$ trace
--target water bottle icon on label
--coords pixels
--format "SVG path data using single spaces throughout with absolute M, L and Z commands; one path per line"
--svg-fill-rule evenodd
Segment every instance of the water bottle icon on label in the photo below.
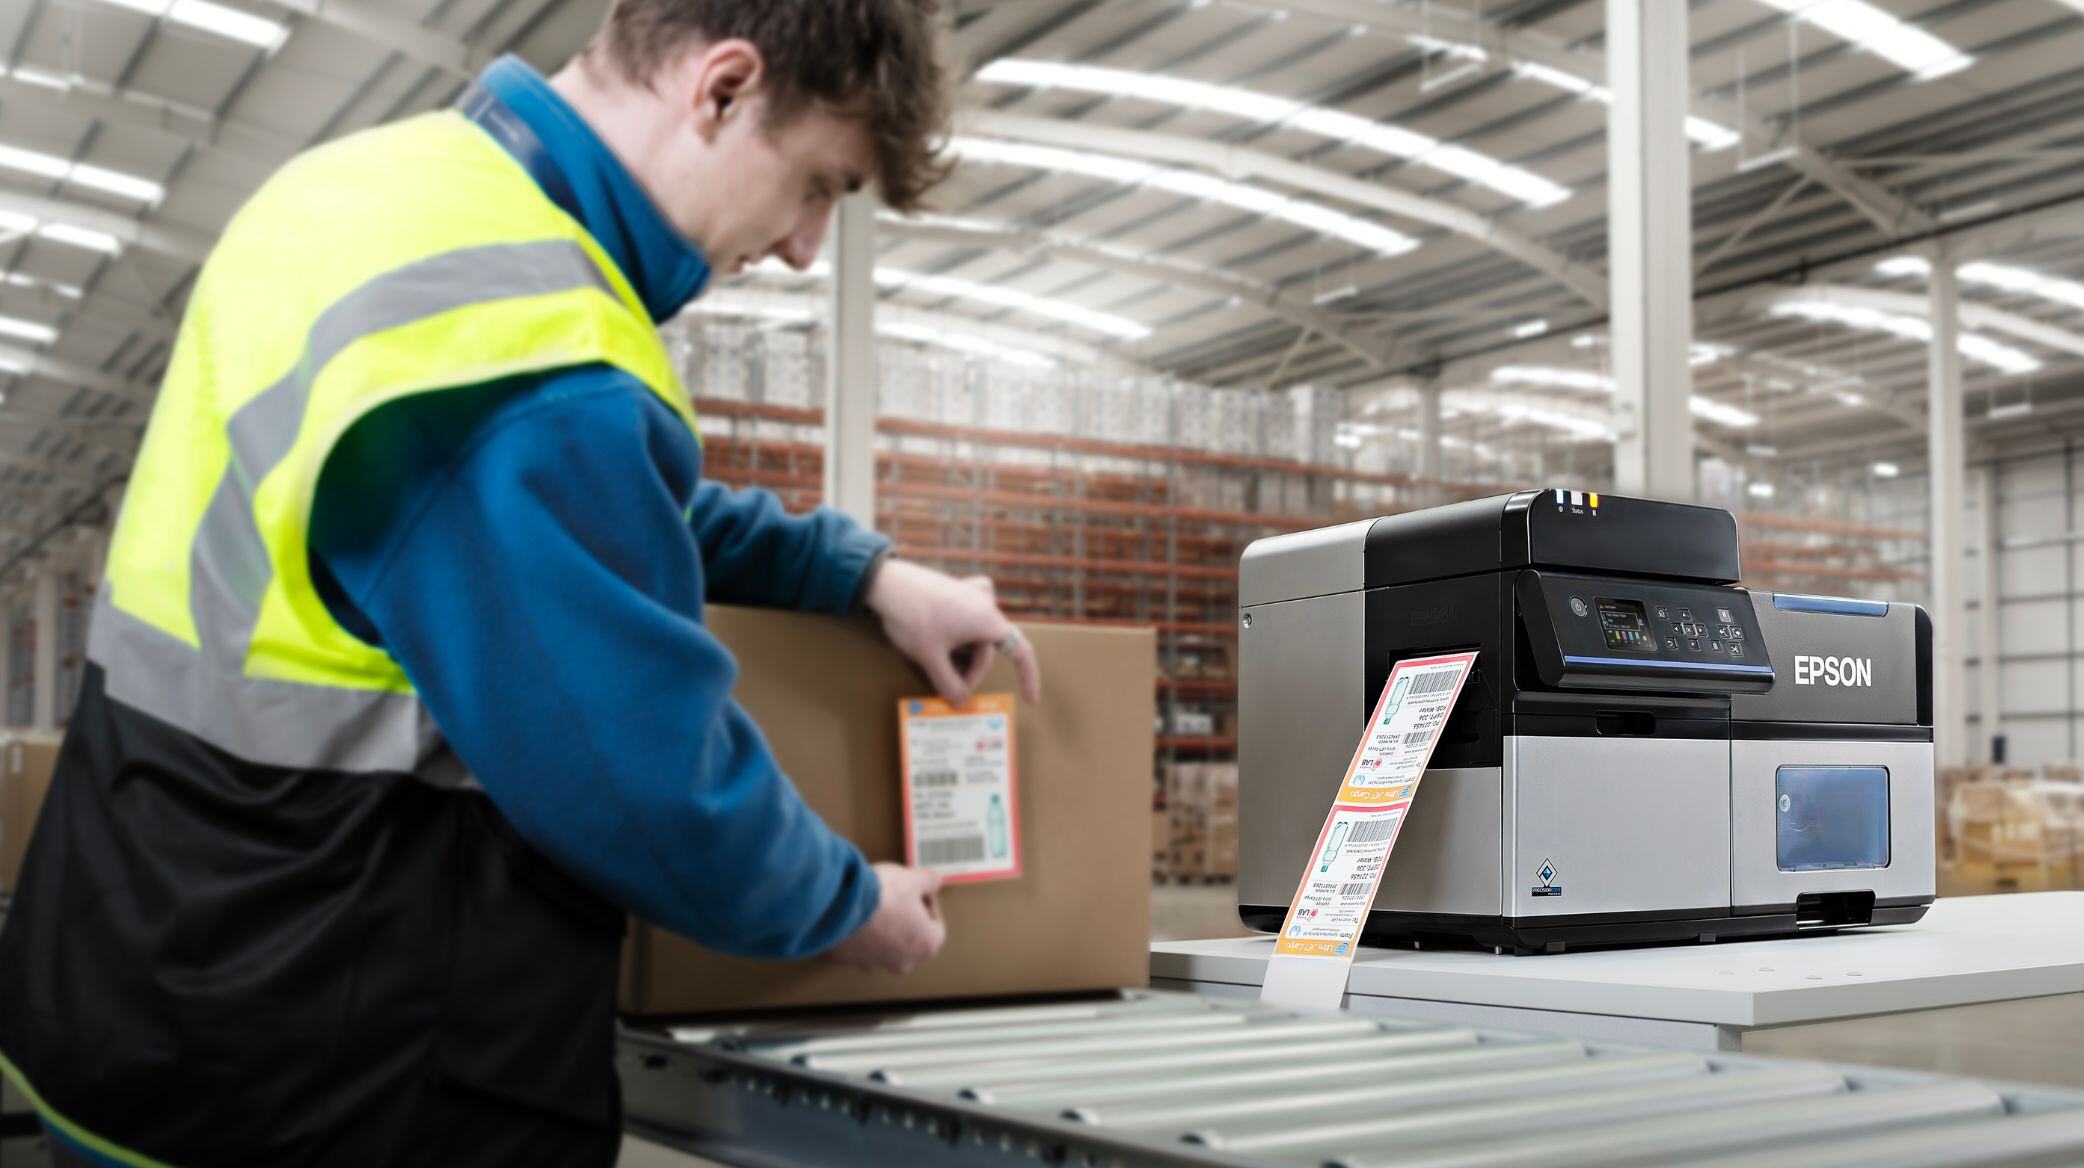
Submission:
M 992 794 L 987 814 L 987 822 L 989 854 L 994 858 L 1001 858 L 1006 855 L 1008 844 L 1007 822 L 1005 809 L 998 794 Z
M 1351 823 L 1341 822 L 1334 826 L 1321 859 L 1320 873 L 1328 873 L 1331 864 L 1341 849 L 1350 831 Z
M 1401 676 L 1397 680 L 1384 707 L 1384 725 L 1388 724 L 1398 711 L 1409 687 L 1410 680 L 1408 676 Z

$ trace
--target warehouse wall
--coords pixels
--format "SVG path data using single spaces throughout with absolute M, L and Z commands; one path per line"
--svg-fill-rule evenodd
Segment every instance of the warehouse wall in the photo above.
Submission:
M 1991 734 L 2004 736 L 2008 764 L 2025 767 L 2077 760 L 2084 748 L 2084 613 L 2084 552 L 2078 534 L 2084 521 L 2084 444 L 2045 441 L 2001 449 L 1971 465 L 1962 506 L 1968 555 L 1963 578 L 1967 609 L 1959 635 L 1964 656 L 1969 761 L 1992 762 Z M 1875 524 L 1922 529 L 1928 518 L 1927 481 L 1920 475 L 1908 475 L 1872 490 L 1867 506 Z M 1996 509 L 1995 718 L 1984 709 L 1986 546 L 1985 500 L 1993 479 Z M 1889 562 L 1922 577 L 1928 567 L 1923 544 L 1905 544 Z M 1926 603 L 1922 579 L 1874 592 L 1881 597 Z
M 2084 607 L 2080 607 L 2079 580 L 2084 577 L 2084 548 L 2078 547 L 2078 523 L 2084 512 L 2084 448 L 2068 443 L 2003 453 L 1995 460 L 1997 511 L 1997 606 L 1996 611 L 1997 731 L 2007 738 L 2008 762 L 2028 766 L 2077 759 L 2084 728 L 2077 699 L 2084 690 Z M 1984 624 L 1981 608 L 1982 565 L 1971 555 L 1970 686 L 1974 694 L 1986 657 L 1973 629 Z M 1988 736 L 1980 710 L 1973 710 L 1971 728 L 1979 741 Z M 1979 549 L 1984 539 L 1979 525 L 1970 527 L 1971 546 Z
M 0 676 L 6 684 L 4 701 L 0 701 L 0 724 L 9 729 L 63 727 L 76 700 L 84 669 L 87 630 L 107 548 L 107 530 L 102 527 L 75 527 L 52 538 L 30 561 L 19 566 L 0 588 L 0 616 L 6 620 L 6 637 L 0 640 Z M 45 635 L 53 638 L 48 663 L 39 671 L 38 643 Z M 47 705 L 39 703 L 39 690 L 47 684 L 51 691 Z M 44 580 L 50 581 L 47 597 L 39 587 Z

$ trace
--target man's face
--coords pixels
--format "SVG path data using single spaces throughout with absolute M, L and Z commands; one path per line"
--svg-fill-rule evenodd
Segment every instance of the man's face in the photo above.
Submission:
M 742 100 L 742 107 L 717 128 L 711 174 L 718 189 L 698 192 L 705 222 L 693 235 L 703 246 L 716 274 L 731 276 L 771 255 L 800 270 L 813 264 L 839 199 L 862 188 L 873 167 L 873 143 L 866 125 L 811 106 L 771 123 L 765 98 L 757 95 Z

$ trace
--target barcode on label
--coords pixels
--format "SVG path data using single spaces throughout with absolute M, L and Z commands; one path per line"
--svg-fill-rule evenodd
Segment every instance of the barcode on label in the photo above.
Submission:
M 1371 888 L 1371 882 L 1355 882 L 1341 885 L 1339 893 L 1340 897 L 1353 897 L 1367 894 Z
M 913 782 L 916 787 L 926 788 L 959 785 L 959 775 L 954 771 L 921 772 L 914 776 Z
M 985 842 L 982 836 L 959 836 L 919 840 L 918 846 L 919 862 L 924 865 L 974 862 L 983 858 L 985 853 Z
M 1445 692 L 1453 688 L 1459 680 L 1460 670 L 1446 670 L 1417 678 L 1407 696 L 1413 698 Z
M 1346 842 L 1349 845 L 1379 842 L 1389 839 L 1396 826 L 1398 815 L 1384 815 L 1372 821 L 1357 823 L 1352 829 Z
M 1404 738 L 1404 746 L 1409 747 L 1424 745 L 1432 736 L 1432 730 L 1408 733 Z

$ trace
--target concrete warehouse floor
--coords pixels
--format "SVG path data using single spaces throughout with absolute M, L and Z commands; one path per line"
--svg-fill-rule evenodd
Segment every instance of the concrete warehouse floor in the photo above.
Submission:
M 2075 1052 L 2084 1049 L 2084 993 L 1791 1028 L 1754 1034 L 1746 1042 L 1751 1053 L 1915 1069 L 2084 1089 L 2084 1062 Z M 1159 886 L 1152 891 L 1152 935 L 1156 940 L 1237 934 L 1232 887 L 1220 886 Z M 713 1162 L 691 1157 L 643 1140 L 625 1139 L 620 1168 L 714 1168 Z M 0 1141 L 0 1168 L 44 1168 L 48 1164 L 39 1140 Z M 25 1103 L 8 1087 L 3 1110 L 24 1111 Z

